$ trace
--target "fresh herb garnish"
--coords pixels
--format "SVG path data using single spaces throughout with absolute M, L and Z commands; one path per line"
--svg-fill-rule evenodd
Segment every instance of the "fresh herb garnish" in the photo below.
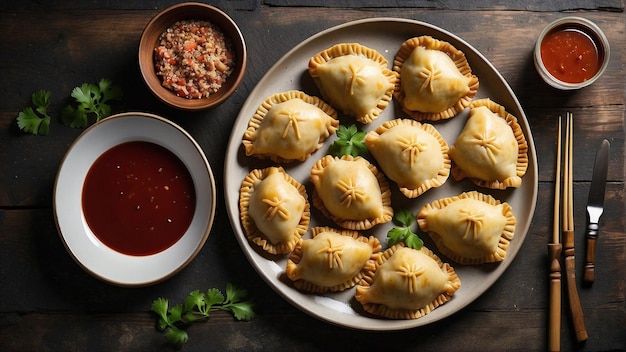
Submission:
M 25 132 L 37 135 L 46 135 L 49 133 L 50 123 L 50 117 L 47 112 L 51 92 L 46 90 L 40 90 L 32 94 L 31 101 L 35 108 L 28 106 L 18 114 L 17 121 L 18 127 Z
M 174 345 L 180 347 L 188 341 L 188 334 L 184 329 L 191 323 L 204 321 L 208 320 L 211 311 L 219 310 L 231 312 L 237 320 L 251 320 L 255 315 L 252 309 L 253 305 L 251 301 L 244 300 L 247 294 L 246 290 L 237 288 L 229 283 L 226 287 L 226 297 L 217 288 L 212 288 L 205 292 L 197 290 L 192 291 L 187 297 L 182 304 L 178 304 L 170 308 L 168 300 L 162 297 L 158 298 L 152 303 L 151 310 L 159 316 L 157 327 L 159 331 L 163 331 L 167 340 Z
M 393 219 L 394 223 L 399 227 L 395 227 L 388 231 L 388 246 L 390 247 L 398 243 L 403 242 L 409 247 L 414 248 L 419 250 L 422 246 L 423 242 L 418 235 L 412 232 L 410 228 L 415 221 L 415 217 L 412 212 L 406 209 L 404 209 L 395 212 Z
M 364 138 L 367 132 L 359 131 L 355 125 L 351 125 L 348 127 L 340 125 L 336 133 L 338 139 L 331 144 L 329 148 L 329 153 L 334 156 L 340 157 L 344 155 L 351 155 L 354 157 L 366 154 L 368 150 L 364 142 Z
M 120 99 L 122 96 L 122 91 L 120 87 L 112 85 L 111 81 L 103 78 L 96 84 L 83 83 L 80 87 L 76 87 L 72 90 L 71 95 L 79 105 L 75 108 L 71 105 L 67 105 L 62 111 L 62 120 L 65 125 L 74 128 L 81 128 L 86 127 L 88 123 L 88 119 L 90 115 L 95 115 L 96 122 L 110 115 L 111 115 L 111 107 L 108 103 L 112 100 Z

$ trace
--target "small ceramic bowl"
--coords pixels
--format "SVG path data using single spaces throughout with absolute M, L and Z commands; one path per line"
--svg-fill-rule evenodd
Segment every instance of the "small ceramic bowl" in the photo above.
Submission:
M 247 59 L 247 52 L 245 42 L 242 34 L 235 22 L 225 13 L 217 8 L 203 3 L 186 2 L 169 7 L 159 13 L 149 21 L 141 35 L 138 54 L 139 66 L 144 81 L 151 92 L 164 103 L 173 107 L 189 111 L 198 111 L 217 106 L 226 100 L 237 88 L 244 76 Z M 230 42 L 235 56 L 235 62 L 233 71 L 226 81 L 218 90 L 207 97 L 197 98 L 188 98 L 177 95 L 173 90 L 166 88 L 162 85 L 162 78 L 156 74 L 155 61 L 154 57 L 157 44 L 162 33 L 176 22 L 182 20 L 200 20 L 207 21 L 218 27 L 219 29 Z
M 553 22 L 543 29 L 539 36 L 534 49 L 534 61 L 537 72 L 546 83 L 555 88 L 562 90 L 576 90 L 587 86 L 595 82 L 604 72 L 608 65 L 610 54 L 609 42 L 600 28 L 592 21 L 579 17 L 564 17 Z M 573 48 L 556 36 L 570 35 L 569 44 L 574 40 L 580 40 L 578 48 Z M 568 58 L 565 53 L 576 53 Z M 586 51 L 579 49 L 586 46 Z
M 70 147 L 62 160 L 54 185 L 53 206 L 56 225 L 62 241 L 68 252 L 78 265 L 91 275 L 105 282 L 122 287 L 139 287 L 158 283 L 176 274 L 194 259 L 206 241 L 213 223 L 216 205 L 216 195 L 215 184 L 211 168 L 201 148 L 185 130 L 167 119 L 154 115 L 143 113 L 125 113 L 111 116 L 96 123 L 85 130 Z M 195 205 L 190 222 L 178 240 L 157 252 L 147 255 L 135 255 L 123 253 L 105 244 L 88 223 L 85 210 L 84 187 L 89 171 L 100 156 L 112 148 L 127 142 L 150 142 L 171 151 L 182 163 L 189 173 L 195 192 Z M 133 188 L 133 193 L 138 192 L 140 188 Z M 128 237 L 132 237 L 133 233 L 129 232 Z M 175 188 L 166 188 L 169 192 Z

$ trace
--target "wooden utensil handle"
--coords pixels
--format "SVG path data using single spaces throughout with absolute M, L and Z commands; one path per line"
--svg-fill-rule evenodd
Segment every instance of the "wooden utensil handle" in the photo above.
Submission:
M 575 268 L 574 245 L 574 231 L 563 231 L 564 242 L 564 263 L 566 274 L 566 279 L 570 310 L 576 336 L 578 342 L 583 342 L 587 340 L 588 336 L 586 329 L 581 305 L 576 285 Z
M 549 315 L 548 346 L 548 350 L 552 352 L 560 351 L 561 310 L 561 272 L 560 257 L 562 246 L 560 243 L 550 243 L 548 246 L 548 250 L 550 262 L 550 292 Z
M 595 223 L 590 223 L 587 228 L 586 237 L 586 262 L 583 275 L 583 281 L 588 284 L 592 284 L 595 280 L 595 257 L 596 245 L 598 234 L 599 226 Z

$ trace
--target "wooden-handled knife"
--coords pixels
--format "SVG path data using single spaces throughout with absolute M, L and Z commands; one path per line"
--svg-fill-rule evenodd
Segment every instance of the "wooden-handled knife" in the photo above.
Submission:
M 587 249 L 586 254 L 586 262 L 583 275 L 583 281 L 588 284 L 592 284 L 595 279 L 595 259 L 596 243 L 599 231 L 599 220 L 603 212 L 603 207 L 605 195 L 605 189 L 609 157 L 610 143 L 605 138 L 600 145 L 597 151 L 587 205 L 588 223 L 586 234 Z

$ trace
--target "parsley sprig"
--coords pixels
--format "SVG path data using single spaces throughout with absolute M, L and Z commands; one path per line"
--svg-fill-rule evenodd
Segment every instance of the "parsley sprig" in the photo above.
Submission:
M 190 293 L 182 303 L 169 308 L 169 303 L 167 299 L 161 297 L 154 300 L 151 307 L 151 311 L 155 312 L 159 317 L 157 324 L 158 330 L 165 332 L 165 336 L 168 341 L 174 345 L 180 347 L 188 341 L 188 334 L 185 329 L 189 324 L 208 320 L 211 311 L 221 310 L 231 312 L 237 320 L 251 320 L 255 315 L 252 302 L 244 299 L 247 295 L 247 291 L 236 287 L 229 283 L 226 287 L 226 296 L 219 290 L 213 287 L 206 292 L 195 290 Z
M 338 139 L 331 144 L 329 148 L 329 153 L 334 156 L 340 157 L 344 155 L 351 155 L 354 157 L 361 155 L 362 156 L 367 153 L 368 149 L 364 142 L 364 138 L 367 132 L 363 131 L 359 131 L 355 125 L 351 125 L 347 127 L 343 125 L 340 125 L 336 133 Z
M 423 242 L 418 235 L 412 232 L 410 228 L 415 221 L 415 215 L 409 210 L 403 209 L 394 213 L 393 221 L 397 226 L 388 231 L 388 246 L 390 247 L 397 243 L 404 242 L 409 247 L 414 248 L 419 250 L 422 246 Z
M 112 100 L 122 99 L 122 91 L 120 87 L 112 84 L 111 81 L 103 78 L 97 84 L 83 83 L 80 87 L 76 87 L 72 90 L 71 95 L 75 100 L 77 104 L 75 109 L 71 104 L 67 105 L 62 111 L 61 115 L 63 123 L 68 126 L 74 128 L 82 128 L 87 126 L 89 116 L 94 115 L 96 121 L 111 115 L 111 107 L 108 103 Z
M 112 114 L 112 110 L 109 102 L 113 100 L 118 100 L 122 98 L 122 89 L 118 86 L 112 84 L 110 80 L 102 78 L 97 84 L 82 83 L 82 85 L 73 89 L 71 95 L 77 104 L 76 108 L 69 103 L 61 112 L 61 121 L 66 125 L 73 128 L 83 128 L 87 126 L 89 117 L 94 115 L 96 122 Z M 48 112 L 50 101 L 51 92 L 47 90 L 39 90 L 32 94 L 31 99 L 33 106 L 28 106 L 19 113 L 16 120 L 19 128 L 24 132 L 39 135 L 48 135 L 50 128 L 50 122 L 51 118 Z
M 28 106 L 18 114 L 17 121 L 18 127 L 25 132 L 37 135 L 46 135 L 49 133 L 50 123 L 50 117 L 48 114 L 47 110 L 49 103 L 51 92 L 46 90 L 39 90 L 32 94 L 31 99 L 32 103 L 35 108 Z

